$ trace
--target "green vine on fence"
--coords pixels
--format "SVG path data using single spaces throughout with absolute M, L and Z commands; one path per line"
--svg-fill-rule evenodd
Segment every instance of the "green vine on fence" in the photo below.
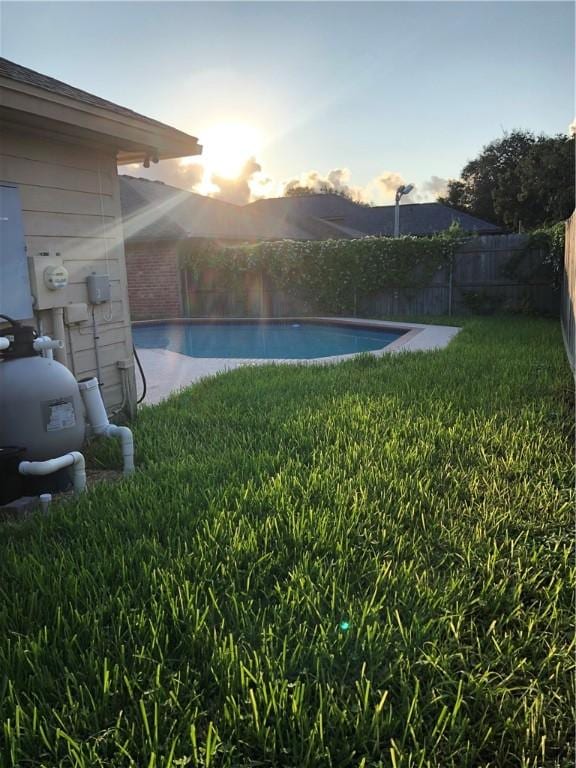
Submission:
M 543 263 L 551 267 L 554 275 L 560 275 L 562 271 L 564 257 L 565 239 L 565 222 L 561 221 L 553 225 L 537 229 L 530 233 L 527 248 L 541 248 L 544 252 Z
M 208 269 L 217 273 L 218 287 L 223 291 L 232 290 L 242 277 L 252 273 L 263 277 L 268 283 L 290 295 L 311 301 L 319 309 L 328 312 L 346 312 L 354 310 L 357 301 L 370 293 L 386 290 L 418 289 L 429 284 L 438 270 L 450 264 L 456 251 L 467 238 L 459 227 L 454 226 L 444 232 L 424 237 L 407 236 L 398 238 L 382 237 L 369 237 L 347 240 L 299 241 L 287 240 L 238 245 L 225 244 L 212 240 L 200 240 L 183 242 L 180 251 L 180 267 L 188 271 L 192 280 L 198 282 Z
M 522 249 L 508 262 L 503 270 L 503 274 L 507 277 L 521 279 L 527 282 L 533 277 L 533 272 L 543 266 L 549 269 L 555 286 L 560 284 L 563 266 L 565 242 L 565 223 L 562 221 L 555 224 L 536 229 L 530 232 Z M 524 264 L 527 256 L 537 250 L 541 252 L 541 259 L 531 274 L 525 274 Z

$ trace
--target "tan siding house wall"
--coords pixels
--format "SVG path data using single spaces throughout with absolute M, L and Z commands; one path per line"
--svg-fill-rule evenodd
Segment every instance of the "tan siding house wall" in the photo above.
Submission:
M 91 272 L 110 276 L 112 301 L 95 307 L 99 338 L 98 342 L 103 397 L 108 411 L 119 409 L 123 402 L 122 372 L 118 364 L 126 361 L 129 387 L 133 387 L 132 342 L 119 193 L 115 152 L 64 141 L 58 141 L 35 133 L 3 128 L 0 140 L 0 181 L 19 186 L 22 205 L 25 235 L 28 257 L 43 252 L 60 253 L 70 276 L 64 303 L 87 302 L 86 278 Z M 96 375 L 96 359 L 91 321 L 67 326 L 65 340 L 69 366 L 77 378 Z M 44 333 L 53 333 L 51 310 L 37 312 Z

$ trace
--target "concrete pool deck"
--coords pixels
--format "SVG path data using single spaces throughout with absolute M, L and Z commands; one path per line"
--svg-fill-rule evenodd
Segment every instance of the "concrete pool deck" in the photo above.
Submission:
M 147 393 L 144 404 L 157 404 L 170 395 L 204 378 L 243 366 L 275 363 L 290 364 L 327 364 L 352 359 L 357 354 L 350 354 L 311 359 L 252 359 L 230 358 L 196 358 L 168 350 L 160 349 L 138 348 L 138 352 L 147 380 Z M 338 323 L 383 329 L 397 329 L 406 331 L 402 336 L 384 348 L 368 353 L 378 357 L 389 353 L 438 350 L 446 347 L 461 329 L 457 327 L 370 320 L 362 320 L 355 318 L 329 318 L 315 317 L 301 319 L 315 322 Z M 133 323 L 135 326 L 183 321 L 170 319 L 163 321 L 146 321 Z

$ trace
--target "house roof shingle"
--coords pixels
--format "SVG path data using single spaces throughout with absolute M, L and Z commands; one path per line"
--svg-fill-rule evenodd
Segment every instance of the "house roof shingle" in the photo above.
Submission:
M 11 61 L 0 57 L 0 92 L 4 93 L 0 101 L 0 107 L 3 111 L 20 110 L 19 119 L 30 119 L 30 113 L 39 120 L 42 113 L 28 107 L 23 113 L 21 106 L 7 106 L 7 97 L 14 92 L 51 101 L 59 107 L 58 121 L 62 123 L 57 130 L 63 131 L 63 125 L 77 125 L 78 110 L 85 111 L 95 125 L 95 118 L 105 117 L 107 121 L 106 130 L 102 131 L 102 126 L 93 129 L 119 138 L 118 147 L 126 152 L 119 154 L 119 162 L 134 162 L 150 155 L 154 158 L 178 157 L 199 154 L 201 149 L 196 138 L 180 130 L 149 117 Z M 45 92 L 42 96 L 37 90 Z M 104 114 L 95 110 L 103 110 Z
M 502 231 L 499 227 L 489 222 L 439 203 L 427 203 L 409 204 L 401 204 L 400 215 L 400 234 L 411 235 L 425 235 L 446 230 L 454 223 L 459 224 L 464 231 L 482 234 L 495 234 Z M 393 235 L 394 229 L 394 206 L 377 206 L 359 211 L 354 218 L 357 226 L 366 234 L 373 235 Z
M 183 239 L 189 237 L 226 239 L 231 240 L 273 240 L 284 239 L 307 240 L 338 238 L 355 238 L 370 235 L 392 235 L 394 224 L 394 206 L 362 206 L 338 195 L 323 194 L 288 198 L 267 198 L 244 206 L 240 206 L 173 187 L 160 182 L 122 175 L 120 179 L 121 200 L 124 220 L 125 236 L 127 240 Z M 438 203 L 402 204 L 400 220 L 401 234 L 425 235 L 447 229 L 455 220 L 466 231 L 482 234 L 501 232 L 499 228 L 487 222 Z
M 96 107 L 108 110 L 120 115 L 137 119 L 157 127 L 168 128 L 187 137 L 185 133 L 152 118 L 147 117 L 128 108 L 124 107 L 58 80 L 23 66 L 4 58 L 0 57 L 0 76 L 11 80 L 29 85 Z
M 318 237 L 341 237 L 347 236 L 328 223 L 304 216 L 296 221 L 291 216 L 271 214 L 249 206 L 243 207 L 173 187 L 160 182 L 120 175 L 120 190 L 126 240 L 146 240 L 179 239 L 191 237 L 237 240 L 318 239 Z
M 264 199 L 250 204 L 246 208 L 256 207 L 271 214 L 298 215 L 312 215 L 332 222 L 352 232 L 357 232 L 355 236 L 370 235 L 394 235 L 394 205 L 384 206 L 365 206 L 338 195 L 330 194 L 317 194 L 302 196 Z M 400 222 L 400 234 L 423 235 L 441 231 L 450 227 L 453 222 L 459 223 L 465 231 L 476 232 L 480 234 L 497 233 L 501 231 L 499 227 L 491 223 L 449 207 L 440 203 L 423 203 L 413 204 L 405 203 L 401 205 Z

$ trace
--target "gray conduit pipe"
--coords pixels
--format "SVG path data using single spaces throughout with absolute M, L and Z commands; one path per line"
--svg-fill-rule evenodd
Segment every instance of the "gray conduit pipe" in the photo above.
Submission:
M 82 381 L 78 384 L 86 409 L 88 420 L 96 435 L 119 438 L 122 450 L 124 475 L 130 475 L 135 471 L 134 461 L 134 453 L 133 436 L 131 430 L 127 427 L 110 424 L 101 395 L 97 379 L 93 377 Z
M 96 367 L 97 373 L 97 380 L 99 384 L 102 380 L 100 362 L 98 341 L 99 339 L 94 304 L 92 307 L 92 321 L 93 337 L 95 360 Z

